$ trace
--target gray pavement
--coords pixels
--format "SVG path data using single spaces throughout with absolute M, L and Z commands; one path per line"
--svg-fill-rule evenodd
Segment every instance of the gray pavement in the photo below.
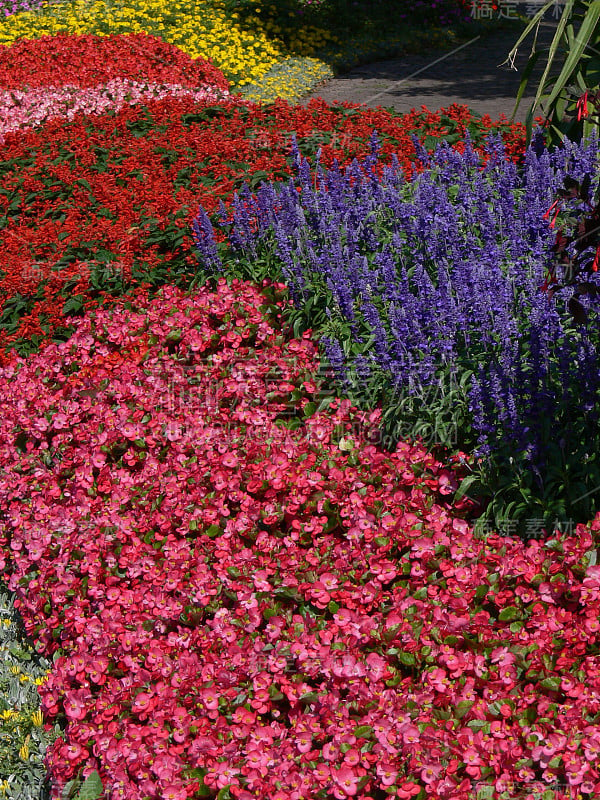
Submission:
M 426 55 L 407 55 L 401 58 L 363 65 L 318 86 L 300 102 L 305 105 L 311 97 L 321 97 L 328 102 L 345 101 L 373 107 L 391 107 L 404 114 L 414 108 L 420 110 L 424 104 L 431 112 L 458 102 L 481 114 L 489 114 L 494 121 L 502 114 L 509 118 L 512 114 L 523 68 L 527 62 L 533 40 L 531 33 L 520 47 L 514 63 L 518 71 L 512 70 L 508 65 L 500 66 L 517 40 L 519 33 L 499 29 L 445 52 L 430 53 Z M 535 93 L 545 60 L 540 59 L 520 106 L 514 119 L 523 122 Z M 538 36 L 538 46 L 549 46 L 556 29 L 556 22 L 549 21 L 541 24 Z

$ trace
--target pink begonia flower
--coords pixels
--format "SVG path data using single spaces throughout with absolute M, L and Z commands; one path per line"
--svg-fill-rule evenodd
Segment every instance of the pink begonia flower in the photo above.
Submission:
M 428 784 L 432 783 L 438 779 L 440 775 L 441 769 L 441 765 L 429 765 L 431 766 L 426 766 L 421 770 L 420 776 L 424 783 Z
M 66 428 L 69 423 L 68 417 L 64 414 L 59 412 L 54 415 L 52 419 L 52 427 L 58 430 L 62 430 L 62 429 Z
M 311 751 L 313 738 L 310 732 L 306 731 L 298 734 L 295 740 L 296 746 L 300 753 L 305 753 Z
M 136 712 L 145 711 L 152 707 L 155 703 L 154 693 L 140 692 L 135 698 L 132 704 L 132 710 Z
M 582 614 L 542 602 L 534 585 L 528 624 L 515 632 L 477 605 L 472 593 L 496 573 L 501 606 L 536 574 L 565 573 L 564 585 L 576 586 L 581 558 L 590 546 L 581 530 L 560 555 L 517 543 L 485 544 L 474 542 L 467 527 L 457 531 L 447 508 L 423 508 L 405 523 L 424 526 L 436 553 L 435 564 L 421 563 L 424 575 L 411 590 L 372 579 L 387 569 L 381 546 L 370 539 L 377 524 L 365 516 L 364 505 L 382 497 L 391 507 L 396 491 L 373 490 L 373 499 L 357 493 L 368 480 L 347 467 L 335 473 L 353 500 L 345 506 L 324 477 L 327 452 L 312 453 L 306 437 L 273 441 L 269 459 L 249 434 L 236 456 L 240 462 L 234 471 L 225 462 L 232 443 L 194 441 L 194 463 L 190 465 L 191 442 L 178 440 L 164 450 L 163 420 L 152 419 L 144 430 L 148 459 L 130 470 L 126 458 L 100 460 L 107 497 L 91 497 L 86 490 L 91 455 L 137 418 L 98 396 L 98 413 L 85 402 L 90 425 L 81 424 L 83 445 L 64 442 L 64 461 L 73 465 L 71 500 L 65 500 L 48 470 L 18 472 L 10 463 L 0 477 L 1 537 L 11 527 L 11 569 L 26 623 L 48 650 L 64 648 L 40 694 L 44 711 L 51 718 L 67 710 L 67 742 L 50 750 L 49 767 L 64 785 L 85 755 L 84 742 L 94 742 L 91 756 L 110 778 L 111 800 L 179 793 L 186 768 L 209 769 L 206 780 L 213 794 L 228 785 L 237 800 L 264 797 L 294 800 L 317 796 L 371 800 L 359 786 L 369 780 L 375 794 L 393 785 L 395 797 L 410 798 L 424 789 L 441 800 L 469 800 L 482 771 L 482 760 L 506 787 L 533 782 L 541 767 L 545 784 L 572 782 L 583 795 L 599 795 L 597 759 L 600 737 L 582 716 L 582 708 L 597 702 L 600 668 L 586 624 L 597 610 L 589 596 Z M 10 442 L 16 423 L 33 432 L 26 411 L 13 400 L 35 390 L 35 415 L 59 408 L 72 423 L 80 409 L 58 403 L 43 379 L 57 373 L 51 349 L 30 366 L 7 373 L 0 435 Z M 295 592 L 305 604 L 316 581 L 325 594 L 335 594 L 338 612 L 303 616 L 286 601 L 268 621 L 264 612 L 276 603 L 279 590 Z M 351 522 L 354 539 L 323 533 L 318 502 L 303 515 L 302 505 L 311 503 L 318 468 L 328 502 L 339 502 L 343 522 Z M 432 659 L 420 660 L 420 673 L 394 686 L 382 686 L 399 644 L 430 646 Z M 580 703 L 539 691 L 540 655 L 552 651 L 554 634 L 568 641 L 554 672 L 566 694 L 585 691 Z M 184 327 L 186 310 L 198 316 L 201 303 L 167 289 L 170 306 L 158 305 L 146 321 L 164 331 Z M 277 517 L 285 503 L 287 517 L 320 541 L 315 548 L 279 537 L 281 529 L 252 531 L 261 511 Z M 469 619 L 486 655 L 443 642 L 452 627 Z M 110 378 L 116 397 L 144 380 L 133 359 Z M 470 703 L 462 729 L 454 717 L 431 728 L 437 699 L 434 683 L 448 709 Z M 399 508 L 388 538 L 405 555 L 423 530 L 404 531 Z M 101 329 L 122 349 L 129 347 L 128 311 Z M 515 685 L 513 651 L 530 653 L 533 669 Z M 75 380 L 85 367 L 92 344 L 76 338 L 77 370 L 60 381 Z M 239 505 L 245 508 L 241 526 L 222 526 L 221 511 L 227 504 L 234 523 Z M 521 722 L 534 703 L 540 742 Z M 475 733 L 468 725 L 474 719 L 489 722 L 489 734 Z M 374 731 L 368 748 L 354 731 L 364 725 Z M 233 473 L 241 466 L 247 471 L 248 497 Z M 221 491 L 199 489 L 205 476 L 214 476 Z M 144 697 L 150 686 L 159 699 L 150 713 Z M 41 564 L 34 557 L 37 544 L 53 555 Z M 299 697 L 315 690 L 319 700 L 300 706 Z M 586 590 L 596 592 L 597 575 L 591 571 Z M 406 466 L 399 463 L 389 478 L 396 482 Z M 221 297 L 201 298 L 218 311 Z M 435 587 L 428 584 L 433 570 L 443 577 Z M 53 641 L 52 630 L 61 626 L 61 642 Z M 410 505 L 410 489 L 396 501 Z M 180 624 L 187 605 L 192 622 Z M 169 371 L 167 362 L 156 362 L 156 370 Z M 562 766 L 549 768 L 552 758 L 562 759 Z M 101 420 L 110 432 L 96 433 Z M 145 366 L 153 370 L 151 352 Z
M 35 562 L 40 560 L 43 556 L 45 549 L 44 545 L 40 542 L 31 542 L 28 546 L 28 550 L 30 558 Z
M 324 784 L 328 782 L 331 776 L 331 768 L 326 764 L 322 762 L 318 762 L 314 772 L 320 784 Z
M 169 783 L 161 788 L 161 795 L 164 800 L 187 800 L 188 794 L 184 784 L 177 782 L 179 783 Z
M 355 766 L 359 764 L 361 760 L 361 753 L 353 747 L 344 754 L 344 763 L 350 766 Z
M 577 786 L 584 782 L 585 777 L 585 773 L 589 770 L 589 765 L 585 765 L 585 769 L 576 767 L 574 768 L 565 768 L 565 773 L 567 780 L 568 786 Z
M 204 779 L 207 785 L 216 785 L 217 789 L 222 789 L 231 784 L 239 785 L 239 781 L 237 777 L 240 770 L 229 765 L 227 761 L 216 763 L 207 774 Z
M 351 654 L 345 654 L 340 661 L 334 662 L 333 669 L 334 675 L 345 678 L 364 677 L 366 673 L 365 666 L 356 659 L 356 657 Z
M 386 762 L 378 762 L 376 768 L 376 773 L 383 787 L 387 787 L 392 785 L 396 782 L 398 771 L 390 764 Z
M 408 800 L 418 794 L 421 790 L 420 786 L 411 781 L 405 781 L 400 785 L 396 791 L 396 796 L 402 800 Z
M 584 752 L 585 758 L 589 761 L 593 761 L 597 758 L 600 753 L 600 735 L 593 735 L 587 739 L 583 742 Z
M 448 679 L 446 671 L 440 668 L 435 668 L 427 674 L 426 678 L 433 688 L 442 693 L 446 692 L 447 690 Z
M 335 761 L 339 753 L 339 750 L 333 743 L 329 742 L 323 746 L 322 753 L 323 758 L 328 762 Z
M 90 692 L 86 690 L 82 689 L 80 690 L 66 691 L 64 705 L 66 715 L 71 720 L 83 720 L 86 716 L 88 711 L 87 707 L 90 696 Z
M 462 755 L 462 760 L 465 764 L 475 766 L 481 766 L 485 763 L 481 759 L 479 755 L 478 751 L 473 748 L 467 748 Z
M 555 604 L 554 594 L 554 590 L 551 584 L 547 582 L 541 582 L 538 588 L 538 594 L 541 600 L 547 603 L 551 604 Z
M 83 748 L 77 743 L 73 742 L 66 745 L 63 749 L 63 751 L 66 755 L 68 759 L 76 761 L 79 759 L 84 752 Z
M 425 538 L 419 538 L 412 543 L 411 550 L 411 557 L 418 559 L 433 557 L 435 550 L 435 545 L 431 539 Z
M 378 681 L 384 676 L 388 667 L 388 663 L 386 659 L 375 653 L 369 653 L 366 659 L 367 671 L 367 675 L 371 680 Z
M 491 654 L 490 658 L 491 662 L 497 664 L 501 666 L 510 665 L 514 663 L 517 657 L 505 647 L 500 647 L 494 649 Z
M 354 770 L 347 766 L 342 765 L 341 767 L 332 771 L 332 778 L 341 791 L 346 796 L 354 796 L 358 790 L 358 784 L 360 780 L 360 776 L 355 773 Z
M 152 764 L 151 769 L 152 773 L 161 781 L 173 782 L 174 779 L 179 768 L 178 760 L 167 754 L 162 754 L 157 756 Z
M 339 583 L 338 577 L 329 572 L 325 572 L 320 575 L 320 581 L 325 587 L 328 591 L 332 591 L 336 589 Z
M 224 454 L 221 459 L 221 463 L 222 463 L 230 469 L 234 469 L 238 464 L 238 459 L 235 453 L 230 452 Z

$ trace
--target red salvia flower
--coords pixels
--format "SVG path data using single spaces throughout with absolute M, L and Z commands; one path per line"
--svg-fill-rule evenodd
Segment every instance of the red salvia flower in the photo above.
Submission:
M 553 229 L 557 218 L 560 211 L 560 200 L 556 200 L 545 213 L 543 216 L 544 219 L 549 219 L 551 213 L 555 209 L 555 214 L 549 226 Z
M 577 100 L 577 120 L 580 121 L 586 118 L 588 114 L 588 104 L 587 106 L 588 98 L 588 93 L 587 91 Z
M 596 250 L 595 257 L 592 266 L 592 271 L 597 272 L 600 262 L 600 246 L 599 244 Z

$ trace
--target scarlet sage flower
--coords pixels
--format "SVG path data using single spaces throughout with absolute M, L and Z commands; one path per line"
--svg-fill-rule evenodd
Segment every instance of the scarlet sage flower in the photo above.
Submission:
M 580 121 L 588 117 L 588 94 L 587 90 L 577 101 L 577 120 Z
M 548 220 L 553 210 L 555 213 L 549 226 L 553 229 L 557 218 L 560 211 L 560 205 L 561 201 L 556 199 L 549 208 L 544 214 L 543 218 Z

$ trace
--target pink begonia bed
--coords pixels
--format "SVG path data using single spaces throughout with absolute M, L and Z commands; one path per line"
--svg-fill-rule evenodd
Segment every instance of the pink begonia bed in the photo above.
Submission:
M 599 635 L 600 568 L 587 564 L 599 521 L 549 541 L 479 540 L 445 502 L 456 479 L 419 446 L 401 445 L 390 455 L 371 442 L 379 417 L 336 400 L 319 411 L 309 403 L 324 399 L 314 376 L 319 361 L 308 331 L 300 340 L 284 338 L 265 298 L 250 284 L 220 282 L 214 292 L 205 289 L 188 296 L 175 288 L 82 318 L 72 339 L 0 370 L 0 526 L 4 573 L 38 649 L 57 660 L 41 692 L 45 721 L 65 720 L 65 738 L 52 747 L 48 763 L 57 799 L 68 778 L 98 769 L 109 798 L 258 798 L 431 797 L 470 800 L 482 786 L 493 787 L 499 798 L 559 785 L 556 797 L 568 797 L 572 789 L 592 797 L 600 791 L 598 768 L 600 691 Z M 304 409 L 294 430 L 289 408 Z

